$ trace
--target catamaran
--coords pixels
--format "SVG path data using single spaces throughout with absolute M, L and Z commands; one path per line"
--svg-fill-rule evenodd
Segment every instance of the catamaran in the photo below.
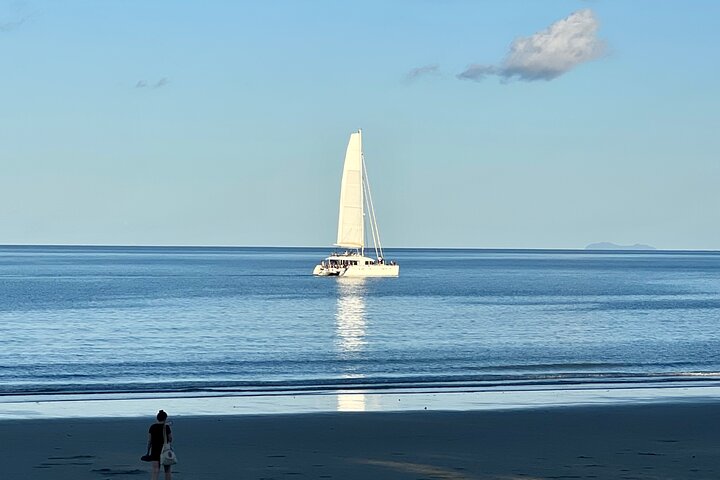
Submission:
M 399 273 L 399 265 L 384 258 L 363 154 L 362 145 L 362 130 L 351 134 L 346 152 L 341 185 L 337 240 L 335 245 L 346 250 L 334 253 L 315 266 L 312 275 L 325 276 L 358 277 L 397 277 Z M 366 237 L 366 218 L 369 225 L 376 258 L 365 256 Z

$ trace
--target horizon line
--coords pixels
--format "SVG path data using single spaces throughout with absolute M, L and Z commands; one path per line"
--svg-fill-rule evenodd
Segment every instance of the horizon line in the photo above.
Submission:
M 50 243 L 44 244 L 24 243 L 0 244 L 0 248 L 11 247 L 64 247 L 129 248 L 262 248 L 281 249 L 285 248 L 300 249 L 323 249 L 338 250 L 329 246 L 246 245 L 236 245 L 208 244 L 204 245 L 184 244 L 98 244 Z M 645 249 L 620 248 L 602 249 L 588 249 L 584 247 L 476 247 L 464 246 L 442 247 L 382 247 L 386 250 L 493 250 L 497 251 L 518 250 L 543 251 L 572 251 L 595 252 L 641 252 L 645 253 L 652 252 L 700 252 L 719 253 L 720 249 L 687 249 L 679 248 L 663 249 L 659 248 Z

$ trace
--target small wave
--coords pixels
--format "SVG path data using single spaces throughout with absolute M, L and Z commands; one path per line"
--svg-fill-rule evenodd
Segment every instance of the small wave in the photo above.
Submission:
M 578 388 L 612 384 L 625 386 L 684 382 L 689 383 L 712 380 L 720 381 L 720 372 L 646 373 L 629 374 L 604 372 L 606 373 L 588 373 L 528 375 L 484 375 L 480 376 L 466 375 L 451 377 L 379 377 L 373 378 L 359 377 L 273 381 L 196 381 L 190 380 L 159 383 L 151 380 L 109 384 L 98 382 L 56 382 L 48 384 L 32 384 L 25 382 L 5 382 L 0 388 L 0 396 L 79 394 L 109 394 L 184 393 L 231 393 L 248 395 L 322 392 L 342 390 L 384 391 L 391 390 L 441 389 L 445 390 L 462 389 L 483 390 L 503 388 Z

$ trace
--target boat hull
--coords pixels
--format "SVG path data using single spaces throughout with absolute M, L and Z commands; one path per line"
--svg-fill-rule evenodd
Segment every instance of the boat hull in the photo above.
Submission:
M 326 267 L 322 265 L 316 265 L 313 271 L 313 275 L 318 276 L 339 276 L 340 270 L 342 269 L 330 268 Z
M 354 265 L 347 267 L 343 273 L 339 276 L 346 277 L 395 277 L 399 276 L 399 265 L 394 265 L 377 264 L 373 265 Z
M 329 267 L 321 265 L 316 265 L 313 271 L 313 275 L 320 276 L 328 276 L 351 277 L 359 278 L 362 277 L 399 277 L 399 265 L 377 264 L 370 265 L 351 265 L 344 267 Z

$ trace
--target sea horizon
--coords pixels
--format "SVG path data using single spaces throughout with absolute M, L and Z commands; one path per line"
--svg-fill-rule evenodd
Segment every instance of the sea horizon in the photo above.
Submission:
M 523 252 L 556 252 L 635 253 L 720 253 L 720 249 L 687 249 L 683 248 L 621 249 L 604 248 L 600 249 L 588 249 L 584 247 L 497 247 L 433 246 L 429 247 L 419 246 L 411 247 L 383 246 L 383 250 L 393 251 L 398 250 L 431 250 L 508 252 L 512 251 Z M 297 249 L 314 250 L 325 249 L 332 251 L 347 250 L 347 249 L 335 246 L 305 246 L 260 245 L 190 244 L 98 244 L 90 243 L 86 244 L 78 243 L 9 243 L 0 244 L 0 248 L 31 247 L 52 248 L 50 247 L 65 248 L 159 248 L 230 249 Z M 366 247 L 365 251 L 372 251 L 374 247 Z

